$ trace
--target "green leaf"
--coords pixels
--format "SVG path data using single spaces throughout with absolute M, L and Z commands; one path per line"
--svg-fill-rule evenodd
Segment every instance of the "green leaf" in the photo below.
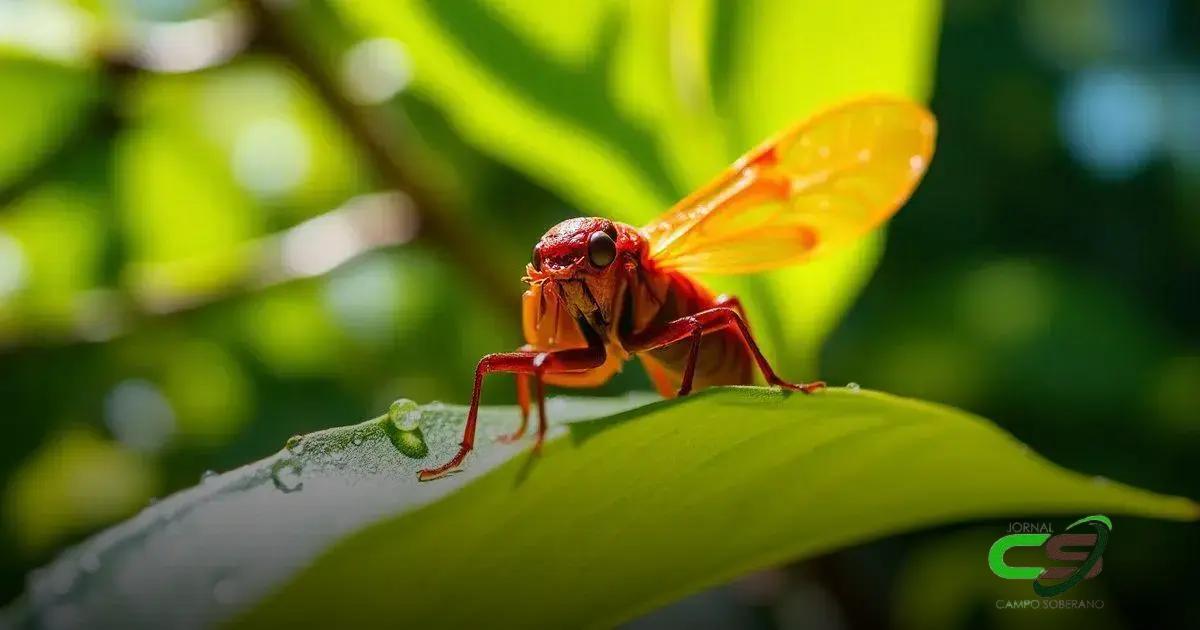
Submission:
M 25 175 L 50 153 L 61 147 L 70 132 L 78 126 L 80 119 L 93 104 L 97 87 L 96 77 L 90 69 L 63 65 L 23 55 L 0 47 L 0 94 L 4 95 L 3 114 L 0 118 L 0 190 Z
M 291 448 L 162 501 L 126 523 L 71 550 L 33 581 L 24 616 L 37 619 L 66 604 L 91 625 L 168 627 L 221 620 L 241 612 L 237 627 L 331 626 L 354 627 L 404 622 L 415 627 L 609 625 L 751 570 L 904 531 L 967 519 L 1098 512 L 1184 520 L 1197 518 L 1197 504 L 1064 470 L 1039 457 L 992 423 L 954 409 L 877 393 L 831 390 L 809 396 L 756 388 L 725 388 L 633 408 L 644 399 L 552 399 L 548 413 L 566 424 L 536 458 L 518 454 L 529 445 L 499 445 L 491 439 L 515 427 L 512 408 L 484 408 L 478 450 L 463 473 L 428 484 L 415 481 L 416 470 L 445 460 L 459 441 L 464 409 L 434 404 L 399 415 L 399 425 L 383 418 L 294 439 Z M 551 588 L 554 597 L 530 597 Z

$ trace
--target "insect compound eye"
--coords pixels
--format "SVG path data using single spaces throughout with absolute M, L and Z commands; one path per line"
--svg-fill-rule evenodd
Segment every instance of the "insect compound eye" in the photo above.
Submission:
M 535 247 L 532 252 L 531 261 L 532 265 L 535 270 L 541 271 L 542 262 L 540 253 L 537 247 Z
M 599 268 L 605 267 L 612 263 L 616 256 L 616 245 L 614 240 L 608 233 L 602 232 L 595 232 L 590 236 L 588 246 L 588 256 L 592 265 Z

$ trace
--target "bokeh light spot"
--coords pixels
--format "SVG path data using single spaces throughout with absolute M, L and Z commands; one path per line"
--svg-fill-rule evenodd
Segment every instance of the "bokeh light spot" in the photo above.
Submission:
M 174 345 L 171 358 L 163 372 L 163 389 L 177 409 L 180 436 L 198 444 L 208 446 L 222 443 L 242 428 L 250 416 L 253 390 L 247 375 L 234 356 L 217 343 L 195 339 Z
M 5 492 L 3 510 L 5 524 L 19 547 L 31 553 L 45 550 L 68 537 L 92 530 L 136 511 L 157 491 L 159 484 L 157 472 L 142 456 L 123 448 L 117 443 L 102 439 L 86 429 L 74 427 L 54 436 L 15 471 Z
M 273 117 L 251 123 L 238 134 L 234 144 L 232 158 L 235 177 L 246 189 L 259 196 L 274 197 L 286 194 L 302 183 L 309 171 L 311 150 L 308 138 L 294 122 L 285 117 Z
M 324 296 L 325 302 L 337 321 L 352 337 L 365 342 L 382 342 L 395 333 L 395 320 L 402 298 L 402 285 L 393 260 L 384 255 L 372 255 L 336 274 L 326 286 Z
M 175 413 L 169 401 L 154 384 L 142 379 L 128 379 L 117 384 L 108 394 L 105 401 L 105 423 L 116 438 L 123 444 L 134 450 L 145 452 L 157 452 L 167 444 L 175 431 Z
M 0 232 L 0 301 L 19 290 L 24 286 L 27 274 L 25 257 L 22 247 L 18 241 L 4 232 Z
M 1151 395 L 1151 401 L 1158 417 L 1165 425 L 1178 432 L 1200 435 L 1200 356 L 1184 356 L 1169 359 L 1158 369 Z
M 407 86 L 411 78 L 411 63 L 405 49 L 398 41 L 388 38 L 375 38 L 358 43 L 344 54 L 342 66 L 342 78 L 349 95 L 356 101 L 366 104 L 381 103 L 393 97 Z
M 1136 172 L 1157 154 L 1163 143 L 1163 106 L 1160 92 L 1148 77 L 1126 70 L 1108 68 L 1085 71 L 1077 75 L 1065 92 L 1060 105 L 1060 128 L 1065 144 L 1073 157 L 1098 176 L 1115 179 L 1127 178 Z
M 993 263 L 968 274 L 959 297 L 959 315 L 967 328 L 987 341 L 1002 344 L 1014 344 L 1027 341 L 1047 325 L 1053 305 L 1054 296 L 1045 275 L 1031 262 L 1018 260 Z

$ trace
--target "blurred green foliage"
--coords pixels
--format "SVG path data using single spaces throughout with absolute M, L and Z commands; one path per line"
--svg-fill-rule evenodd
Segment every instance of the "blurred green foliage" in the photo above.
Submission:
M 1172 0 L 920 1 L 877 3 L 690 0 L 671 2 L 365 2 L 306 0 L 290 4 L 275 28 L 291 33 L 343 91 L 376 113 L 396 153 L 448 200 L 444 211 L 503 273 L 515 298 L 529 248 L 550 224 L 581 212 L 642 223 L 784 123 L 845 96 L 881 90 L 930 100 L 942 127 L 935 164 L 916 196 L 881 235 L 835 258 L 761 277 L 712 280 L 748 302 L 751 320 L 787 376 L 824 378 L 951 403 L 993 418 L 1057 462 L 1180 495 L 1200 496 L 1191 466 L 1200 443 L 1200 309 L 1195 280 L 1200 274 L 1200 7 Z M 0 4 L 0 380 L 7 439 L 0 441 L 0 586 L 9 597 L 19 593 L 24 573 L 71 540 L 132 511 L 155 494 L 191 485 L 205 468 L 227 469 L 277 449 L 286 435 L 370 416 L 395 397 L 463 401 L 477 356 L 519 343 L 516 313 L 478 291 L 476 270 L 435 241 L 398 232 L 382 247 L 368 246 L 341 221 L 302 231 L 303 222 L 354 206 L 391 186 L 320 89 L 242 5 L 213 0 L 129 4 L 27 0 Z M 1200 615 L 1199 604 L 1178 590 L 1198 575 L 1193 567 L 1155 565 L 1130 555 L 1127 570 L 1106 572 L 1113 625 L 1168 625 Z M 908 552 L 940 544 L 935 535 L 891 541 L 836 559 L 841 571 L 896 593 Z M 1200 555 L 1197 542 L 1167 525 L 1123 526 L 1133 541 L 1154 541 L 1179 558 Z M 631 368 L 601 393 L 647 387 L 639 369 Z M 945 565 L 952 570 L 970 550 L 948 539 Z M 861 600 L 855 613 L 880 621 L 893 613 Z M 345 264 L 323 264 L 316 252 L 358 252 Z M 484 399 L 511 401 L 507 383 L 498 378 Z M 939 555 L 913 551 L 913 566 Z M 992 627 L 1011 625 L 1014 618 L 985 618 Z M 81 493 L 113 498 L 102 502 L 77 500 Z
M 906 0 L 879 7 L 869 3 L 815 4 L 801 10 L 781 2 L 593 2 L 581 7 L 554 2 L 397 2 L 386 9 L 351 1 L 336 5 L 367 33 L 404 42 L 415 66 L 413 88 L 437 103 L 460 133 L 490 155 L 507 162 L 575 204 L 581 213 L 608 216 L 640 226 L 718 173 L 741 154 L 798 119 L 828 105 L 864 93 L 881 92 L 924 98 L 928 90 L 938 7 L 936 1 Z M 803 268 L 785 270 L 752 278 L 712 278 L 713 286 L 741 297 L 756 320 L 761 338 L 786 371 L 806 377 L 815 375 L 815 351 L 875 266 L 881 242 L 872 237 L 851 250 Z M 871 43 L 848 49 L 838 43 L 852 38 Z

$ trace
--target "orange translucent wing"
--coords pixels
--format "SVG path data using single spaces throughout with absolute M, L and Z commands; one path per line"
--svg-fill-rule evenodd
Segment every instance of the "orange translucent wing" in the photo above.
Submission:
M 793 264 L 851 242 L 884 222 L 908 199 L 927 168 L 933 152 L 936 129 L 935 117 L 918 104 L 894 98 L 872 97 L 847 103 L 819 113 L 745 155 L 717 179 L 689 196 L 644 229 L 650 240 L 650 254 L 657 267 L 693 273 L 747 273 Z

